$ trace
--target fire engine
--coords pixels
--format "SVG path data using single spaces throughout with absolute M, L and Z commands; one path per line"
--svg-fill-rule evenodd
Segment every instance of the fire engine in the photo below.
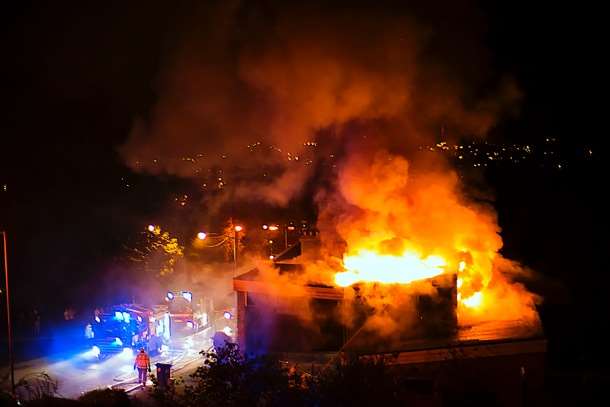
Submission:
M 116 305 L 103 312 L 96 312 L 93 319 L 86 327 L 85 334 L 92 347 L 92 354 L 101 359 L 123 352 L 129 352 L 133 349 L 145 348 L 151 355 L 160 352 L 163 346 L 168 346 L 172 337 L 183 337 L 195 333 L 209 325 L 207 313 L 203 312 L 201 304 L 193 305 L 192 293 L 187 291 L 167 291 L 164 304 L 148 307 L 138 304 L 126 304 Z
M 187 291 L 168 291 L 165 297 L 170 320 L 170 330 L 172 335 L 179 337 L 186 336 L 197 332 L 208 326 L 208 314 L 204 312 L 202 304 L 193 304 L 193 296 L 191 292 Z
M 96 312 L 93 321 L 87 326 L 86 333 L 91 345 L 93 355 L 101 359 L 120 353 L 129 352 L 133 349 L 145 348 L 151 355 L 160 352 L 163 345 L 167 345 L 171 337 L 170 316 L 167 306 L 146 307 L 138 304 L 124 304 L 114 306 L 104 312 Z

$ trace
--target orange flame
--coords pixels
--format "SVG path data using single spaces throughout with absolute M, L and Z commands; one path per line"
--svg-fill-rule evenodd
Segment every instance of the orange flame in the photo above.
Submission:
M 404 158 L 379 152 L 375 157 L 365 156 L 351 157 L 340 173 L 339 186 L 342 197 L 349 205 L 349 214 L 331 219 L 347 247 L 343 256 L 343 270 L 334 274 L 334 284 L 343 287 L 370 282 L 381 284 L 405 285 L 435 277 L 446 273 L 457 274 L 458 323 L 467 324 L 491 320 L 538 320 L 534 305 L 536 297 L 519 284 L 512 282 L 512 275 L 525 272 L 519 265 L 503 258 L 499 253 L 502 243 L 494 212 L 488 207 L 482 207 L 468 201 L 461 195 L 457 176 L 451 171 L 425 171 L 410 178 L 408 162 Z
M 344 257 L 344 265 L 347 271 L 335 274 L 335 283 L 342 287 L 349 286 L 358 282 L 367 281 L 374 281 L 384 283 L 388 283 L 407 284 L 413 281 L 435 277 L 443 273 L 446 262 L 441 256 L 429 256 L 423 260 L 417 253 L 408 251 L 399 256 L 391 255 L 379 255 L 369 250 L 363 250 L 355 255 Z

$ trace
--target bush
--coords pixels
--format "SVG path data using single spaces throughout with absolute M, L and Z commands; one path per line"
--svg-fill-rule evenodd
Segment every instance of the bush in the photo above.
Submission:
M 99 389 L 88 392 L 81 396 L 78 400 L 80 404 L 89 407 L 130 407 L 132 402 L 124 390 L 112 389 Z
M 192 376 L 195 382 L 193 386 L 186 386 L 184 397 L 186 404 L 197 404 L 215 407 L 225 407 L 251 405 L 256 406 L 303 405 L 305 400 L 301 387 L 295 385 L 297 381 L 289 371 L 281 366 L 279 362 L 266 357 L 248 358 L 241 355 L 236 344 L 229 343 L 224 347 L 219 348 L 217 352 L 201 352 L 205 358 L 204 365 L 199 367 Z
M 41 372 L 27 375 L 18 381 L 15 386 L 15 392 L 19 400 L 24 401 L 46 400 L 54 398 L 57 394 L 58 385 L 57 381 L 53 379 L 45 372 Z

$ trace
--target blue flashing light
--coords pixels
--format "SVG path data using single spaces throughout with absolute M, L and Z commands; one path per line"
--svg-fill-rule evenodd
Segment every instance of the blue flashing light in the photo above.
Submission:
M 114 318 L 118 320 L 123 320 L 123 313 L 119 311 L 115 311 L 115 313 Z
M 100 320 L 99 316 L 95 316 L 95 320 L 97 323 L 101 323 L 101 318 Z
M 232 315 L 231 312 L 227 311 L 226 310 L 223 314 L 224 318 L 228 320 L 232 319 Z
M 130 314 L 128 312 L 124 312 L 122 313 L 123 317 L 123 320 L 127 323 L 131 322 L 130 321 Z
M 182 297 L 187 300 L 187 301 L 192 302 L 192 293 L 190 292 L 183 291 L 182 293 Z
M 116 337 L 113 343 L 113 344 L 118 346 L 122 346 L 123 344 L 122 340 L 118 337 Z

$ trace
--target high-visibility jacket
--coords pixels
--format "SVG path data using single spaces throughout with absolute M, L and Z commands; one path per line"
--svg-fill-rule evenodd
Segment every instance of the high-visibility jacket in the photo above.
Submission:
M 150 360 L 148 355 L 144 352 L 139 352 L 136 357 L 135 362 L 135 366 L 140 369 L 144 369 L 149 368 L 150 364 Z

